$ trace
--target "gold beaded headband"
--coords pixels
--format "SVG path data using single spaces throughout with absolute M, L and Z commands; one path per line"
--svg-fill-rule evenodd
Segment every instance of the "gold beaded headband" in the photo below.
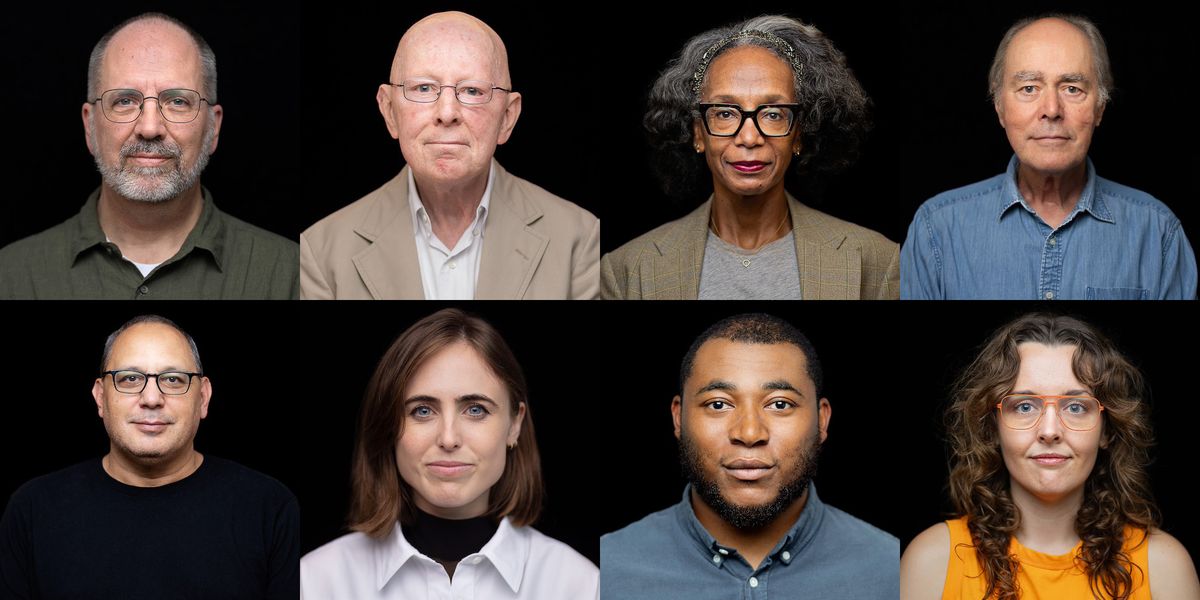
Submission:
M 693 76 L 693 93 L 699 94 L 706 71 L 711 61 L 719 52 L 723 48 L 730 43 L 739 39 L 756 38 L 773 44 L 785 55 L 798 76 L 803 72 L 803 66 L 800 62 L 791 44 L 773 33 L 756 30 L 745 30 L 720 40 L 712 45 L 704 54 L 700 63 Z

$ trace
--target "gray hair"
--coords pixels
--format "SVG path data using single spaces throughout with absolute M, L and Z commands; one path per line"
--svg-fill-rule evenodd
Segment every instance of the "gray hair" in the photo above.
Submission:
M 1094 22 L 1084 16 L 1058 13 L 1050 13 L 1039 16 L 1024 18 L 1010 27 L 1000 42 L 989 71 L 989 95 L 994 103 L 997 99 L 997 94 L 1003 84 L 1006 53 L 1012 41 L 1019 32 L 1037 21 L 1045 19 L 1055 19 L 1063 21 L 1077 28 L 1088 40 L 1095 69 L 1099 97 L 1098 108 L 1106 105 L 1114 88 L 1114 80 L 1106 44 L 1104 39 Z
M 203 368 L 197 346 L 193 338 L 173 321 L 158 315 L 150 314 L 137 316 L 129 320 L 108 336 L 105 342 L 100 369 L 102 371 L 107 370 L 108 362 L 111 357 L 113 346 L 120 335 L 133 326 L 143 324 L 159 324 L 167 326 L 179 332 L 187 341 L 195 364 L 196 371 L 203 373 Z
M 102 36 L 93 49 L 89 59 L 87 85 L 87 100 L 91 101 L 99 97 L 101 92 L 99 80 L 101 64 L 109 44 L 115 35 L 129 25 L 146 20 L 160 20 L 176 25 L 185 31 L 196 44 L 202 68 L 203 88 L 200 93 L 209 100 L 210 111 L 212 105 L 217 103 L 217 71 L 215 54 L 212 49 L 199 33 L 184 23 L 175 18 L 165 14 L 156 12 L 148 12 L 133 17 L 119 24 Z
M 790 17 L 779 15 L 764 15 L 701 33 L 688 41 L 677 56 L 670 61 L 651 89 L 643 122 L 653 153 L 653 163 L 664 192 L 675 197 L 691 197 L 704 182 L 705 162 L 693 149 L 693 123 L 700 117 L 697 107 L 700 98 L 694 90 L 695 75 L 706 76 L 702 69 L 730 48 L 753 45 L 767 49 L 779 56 L 793 71 L 796 102 L 801 105 L 800 135 L 803 146 L 801 153 L 790 165 L 789 176 L 796 179 L 805 174 L 804 184 L 838 172 L 852 164 L 870 128 L 870 100 L 846 63 L 845 57 L 817 28 Z M 783 40 L 792 49 L 792 56 L 773 39 Z M 746 32 L 761 32 L 767 36 L 745 35 Z

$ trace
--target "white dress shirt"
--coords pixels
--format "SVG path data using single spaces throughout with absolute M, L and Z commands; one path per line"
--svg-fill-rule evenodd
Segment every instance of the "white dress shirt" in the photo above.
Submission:
M 412 170 L 408 171 L 408 190 L 413 223 L 413 228 L 425 300 L 474 300 L 475 288 L 482 255 L 484 227 L 486 222 L 494 179 L 494 162 L 488 173 L 488 181 L 472 223 L 459 238 L 454 248 L 448 248 L 433 232 L 428 213 L 419 196 Z
M 421 554 L 405 539 L 399 525 L 385 538 L 375 540 L 359 532 L 343 536 L 307 554 L 301 561 L 301 600 L 597 600 L 598 592 L 598 567 L 570 547 L 529 527 L 515 527 L 505 517 L 492 538 L 477 552 L 465 557 L 456 565 L 452 580 L 441 563 Z

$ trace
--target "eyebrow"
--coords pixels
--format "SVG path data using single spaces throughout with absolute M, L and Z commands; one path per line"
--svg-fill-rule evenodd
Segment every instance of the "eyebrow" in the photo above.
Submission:
M 471 393 L 455 398 L 456 404 L 462 404 L 474 402 L 485 402 L 498 407 L 498 403 L 487 395 L 479 393 Z M 405 406 L 416 403 L 427 402 L 435 403 L 440 402 L 438 398 L 428 395 L 417 395 L 409 398 L 404 401 Z
M 766 101 L 759 103 L 757 106 L 768 104 L 791 103 L 786 96 L 775 94 L 776 95 L 765 96 Z M 712 103 L 734 104 L 739 106 L 742 106 L 738 99 L 733 96 L 727 95 L 718 95 L 713 98 Z
M 763 384 L 762 389 L 765 391 L 790 391 L 802 397 L 806 396 L 790 383 L 784 380 L 774 380 Z
M 154 371 L 137 366 L 119 366 L 106 370 L 109 371 L 138 371 L 142 373 L 153 373 Z M 167 366 L 158 371 L 158 373 L 181 372 L 191 372 L 191 369 L 174 366 Z
M 1033 391 L 1028 390 L 1016 391 L 1013 392 L 1009 395 L 1026 395 L 1030 396 L 1047 395 L 1076 396 L 1087 396 L 1091 397 L 1094 395 L 1090 391 L 1082 389 L 1073 389 L 1061 394 L 1039 394 Z
M 1063 75 L 1058 79 L 1059 83 L 1083 83 L 1090 82 L 1090 80 L 1084 73 L 1068 73 Z
M 1044 76 L 1042 72 L 1038 71 L 1019 71 L 1013 74 L 1012 80 L 1024 82 L 1030 81 L 1039 81 L 1044 80 Z
M 737 386 L 730 382 L 722 380 L 715 380 L 697 390 L 696 394 L 701 394 L 712 391 L 723 391 L 732 392 L 737 390 Z

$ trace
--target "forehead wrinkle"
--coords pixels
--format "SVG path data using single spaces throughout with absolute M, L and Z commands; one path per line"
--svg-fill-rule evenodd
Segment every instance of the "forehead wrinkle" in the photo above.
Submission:
M 419 21 L 407 30 L 398 43 L 391 67 L 391 77 L 397 81 L 401 76 L 401 67 L 406 56 L 418 47 L 442 44 L 453 44 L 469 48 L 476 51 L 476 55 L 486 57 L 490 74 L 496 84 L 502 87 L 511 87 L 511 83 L 506 46 L 496 32 L 484 22 L 470 15 L 460 12 L 446 12 L 433 14 Z

